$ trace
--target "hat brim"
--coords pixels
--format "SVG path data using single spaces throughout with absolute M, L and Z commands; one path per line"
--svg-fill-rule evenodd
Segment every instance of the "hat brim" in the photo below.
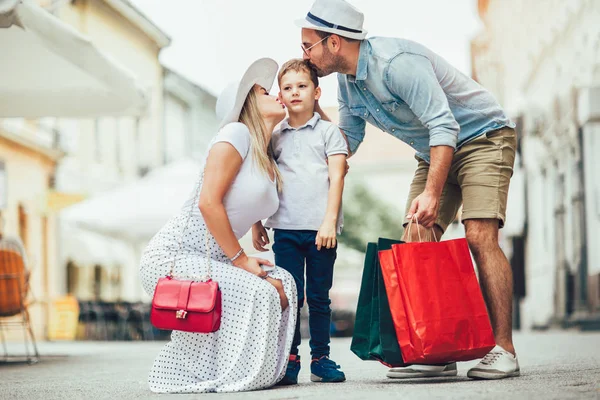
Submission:
M 363 31 L 359 33 L 355 33 L 333 28 L 330 28 L 316 25 L 312 23 L 305 19 L 299 19 L 294 21 L 297 27 L 310 29 L 317 30 L 334 34 L 344 37 L 357 40 L 364 40 L 367 34 L 367 31 Z
M 255 61 L 248 67 L 239 83 L 234 106 L 230 112 L 223 119 L 220 124 L 219 129 L 229 123 L 238 122 L 242 109 L 248 94 L 256 84 L 270 91 L 278 71 L 278 65 L 276 61 L 270 58 L 262 58 Z

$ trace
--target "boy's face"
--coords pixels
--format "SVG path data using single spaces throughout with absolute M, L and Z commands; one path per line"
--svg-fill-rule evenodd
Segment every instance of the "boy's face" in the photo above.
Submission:
M 280 96 L 281 100 L 290 113 L 300 113 L 308 111 L 314 111 L 314 107 L 315 101 L 319 99 L 321 94 L 320 86 L 316 88 L 310 78 L 309 72 L 290 70 L 281 78 L 280 87 Z

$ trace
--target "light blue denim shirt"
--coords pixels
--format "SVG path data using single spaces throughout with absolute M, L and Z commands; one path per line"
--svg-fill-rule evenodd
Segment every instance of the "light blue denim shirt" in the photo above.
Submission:
M 459 71 L 438 55 L 420 44 L 404 39 L 373 37 L 361 42 L 356 76 L 338 74 L 339 126 L 347 136 L 351 152 L 355 153 L 364 138 L 366 121 L 405 142 L 417 151 L 417 156 L 429 162 L 430 147 L 443 145 L 457 148 L 486 132 L 507 126 L 515 128 L 493 96 L 476 82 Z

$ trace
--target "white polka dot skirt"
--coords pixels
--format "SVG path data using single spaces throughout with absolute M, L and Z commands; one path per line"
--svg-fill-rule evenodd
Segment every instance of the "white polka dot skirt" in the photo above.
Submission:
M 219 283 L 222 293 L 222 317 L 219 331 L 212 333 L 194 333 L 173 331 L 170 342 L 165 345 L 156 358 L 149 376 L 149 385 L 152 392 L 169 393 L 236 392 L 269 388 L 283 378 L 287 364 L 296 322 L 297 298 L 296 287 L 292 277 L 287 271 L 277 267 L 270 273 L 271 277 L 282 281 L 290 306 L 282 312 L 278 292 L 269 282 L 232 265 L 211 236 L 209 243 L 211 257 L 212 279 Z M 166 275 L 176 254 L 175 277 L 205 276 L 206 270 L 205 241 L 207 230 L 201 218 L 194 217 L 189 221 L 181 251 L 177 251 L 185 217 L 176 217 L 153 238 L 143 255 L 140 270 L 142 283 L 146 291 L 152 296 L 159 277 Z

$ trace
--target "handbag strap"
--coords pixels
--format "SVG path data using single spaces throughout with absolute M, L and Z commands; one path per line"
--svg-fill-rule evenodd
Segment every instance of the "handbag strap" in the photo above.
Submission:
M 188 225 L 193 213 L 193 208 L 195 204 L 197 204 L 198 199 L 203 182 L 205 169 L 203 169 L 201 173 L 196 192 L 191 202 L 190 208 L 186 222 L 182 230 L 178 243 L 178 249 L 175 255 L 174 255 L 170 270 L 167 277 L 173 278 L 174 276 L 175 261 L 178 255 L 182 248 L 183 242 L 183 238 L 187 229 Z M 190 279 L 205 282 L 211 279 L 211 253 L 209 243 L 209 237 L 210 233 L 207 227 L 205 236 L 206 260 L 206 264 L 207 274 L 202 277 L 189 277 Z

